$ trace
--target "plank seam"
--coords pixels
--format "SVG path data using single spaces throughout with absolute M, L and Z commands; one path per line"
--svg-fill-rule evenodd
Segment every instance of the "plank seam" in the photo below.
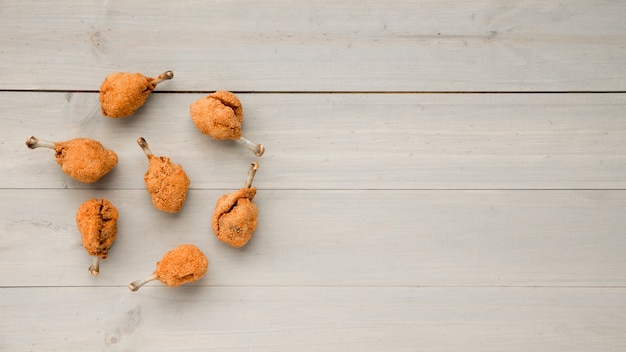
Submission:
M 516 191 L 524 192 L 529 191 L 545 192 L 580 191 L 592 192 L 601 191 L 626 191 L 626 188 L 306 188 L 268 188 L 256 187 L 258 191 L 304 191 L 308 192 L 329 191 L 374 191 L 378 192 L 395 191 L 417 191 L 422 192 L 431 191 L 435 192 L 440 191 L 457 191 L 461 192 L 474 191 L 482 191 L 486 192 L 495 191 L 511 192 Z M 115 191 L 145 191 L 145 188 L 109 188 L 105 187 L 81 188 L 69 188 L 65 187 L 53 188 L 28 188 L 0 187 L 0 191 L 17 190 L 35 191 L 60 190 L 80 190 Z M 230 191 L 237 190 L 237 188 L 189 188 L 190 191 Z
M 451 94 L 455 95 L 470 94 L 549 94 L 624 94 L 626 91 L 616 90 L 617 91 L 605 90 L 600 91 L 588 90 L 581 90 L 579 91 L 232 91 L 236 94 L 318 94 L 322 95 L 327 94 L 375 94 L 379 95 L 392 94 L 404 94 L 409 95 L 416 94 Z M 166 93 L 177 94 L 179 93 L 186 94 L 211 93 L 215 91 L 155 91 L 154 93 L 168 94 Z
M 277 288 L 335 288 L 339 289 L 344 288 L 370 288 L 374 289 L 379 288 L 404 288 L 427 289 L 491 289 L 495 288 L 506 289 L 616 289 L 621 290 L 626 289 L 626 285 L 596 285 L 592 286 L 574 285 L 479 285 L 276 285 L 272 284 L 262 285 L 221 285 L 199 285 L 187 286 L 187 288 L 212 287 L 218 287 L 222 288 L 233 287 Z M 0 286 L 0 289 L 27 289 L 38 288 L 42 289 L 53 288 L 128 288 L 128 285 L 94 285 L 38 286 L 17 285 L 15 286 Z M 156 288 L 158 289 L 162 288 L 169 289 L 167 286 L 151 286 L 152 289 Z

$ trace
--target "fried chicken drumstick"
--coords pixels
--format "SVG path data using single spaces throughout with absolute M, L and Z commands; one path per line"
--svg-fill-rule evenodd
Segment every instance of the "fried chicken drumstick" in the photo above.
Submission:
M 238 191 L 221 196 L 217 201 L 212 218 L 212 228 L 217 238 L 221 241 L 235 248 L 239 248 L 247 244 L 257 226 L 258 214 L 257 208 L 253 201 L 253 199 L 256 194 L 256 188 L 251 187 L 255 175 L 258 168 L 258 164 L 253 162 L 248 172 L 248 176 L 244 187 Z
M 208 260 L 204 253 L 197 247 L 191 244 L 183 244 L 166 253 L 156 265 L 156 269 L 153 274 L 143 279 L 132 282 L 129 286 L 130 291 L 136 291 L 141 287 L 147 283 L 154 280 L 158 280 L 167 286 L 172 287 L 178 286 L 196 281 L 204 276 L 208 268 Z
M 242 136 L 241 127 L 243 120 L 243 110 L 240 100 L 233 93 L 226 91 L 216 91 L 216 92 L 198 100 L 190 106 L 190 114 L 196 126 L 201 132 L 210 136 L 215 139 L 222 140 L 230 139 L 236 141 L 252 151 L 255 155 L 259 156 L 263 155 L 265 149 L 262 144 L 257 144 Z
M 172 71 L 165 71 L 155 78 L 147 77 L 139 73 L 121 72 L 114 73 L 106 77 L 100 88 L 100 100 L 102 112 L 104 116 L 115 118 L 121 118 L 131 115 L 138 109 L 145 104 L 149 96 L 158 84 L 166 80 L 172 79 L 174 75 Z
M 94 276 L 99 275 L 99 269 L 100 259 L 106 259 L 109 251 L 116 237 L 117 231 L 117 227 L 118 211 L 109 200 L 102 198 L 101 200 L 93 198 L 83 203 L 79 208 L 76 215 L 76 220 L 77 226 L 82 236 L 82 244 L 93 259 L 92 264 L 89 268 L 89 273 Z
M 147 156 L 149 164 L 148 170 L 144 176 L 147 191 L 151 196 L 153 205 L 158 209 L 165 212 L 174 213 L 178 212 L 183 207 L 186 197 L 190 181 L 181 165 L 173 163 L 166 156 L 158 156 L 153 155 L 146 141 L 143 137 L 139 137 L 137 142 Z
M 81 182 L 88 183 L 93 183 L 99 180 L 112 169 L 118 163 L 118 158 L 115 152 L 105 149 L 100 142 L 86 138 L 78 138 L 63 142 L 54 142 L 38 139 L 31 135 L 26 141 L 26 145 L 31 149 L 42 147 L 55 150 L 55 157 L 57 162 L 65 173 L 71 177 Z

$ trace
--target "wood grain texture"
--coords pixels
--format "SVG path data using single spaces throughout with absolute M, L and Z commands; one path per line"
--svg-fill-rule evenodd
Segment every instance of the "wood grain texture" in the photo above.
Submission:
M 160 89 L 176 91 L 208 91 L 221 89 L 243 91 L 599 91 L 626 90 L 626 42 L 625 3 L 607 0 L 591 2 L 580 0 L 558 3 L 539 1 L 409 1 L 346 0 L 342 1 L 229 1 L 209 2 L 194 0 L 178 1 L 175 7 L 166 2 L 104 0 L 76 5 L 68 1 L 25 1 L 3 3 L 0 9 L 0 89 L 28 89 L 97 90 L 104 77 L 114 71 L 131 71 L 154 75 L 171 68 L 177 76 Z
M 626 122 L 626 3 L 611 0 L 555 2 L 534 0 L 322 1 L 216 1 L 184 0 L 173 2 L 103 0 L 87 2 L 25 0 L 0 4 L 0 213 L 0 351 L 622 351 L 626 349 L 626 236 Z M 210 220 L 216 198 L 242 186 L 251 160 L 261 163 L 254 184 L 258 189 L 259 225 L 251 242 L 239 251 L 224 245 L 211 233 Z M 97 184 L 82 185 L 63 174 L 49 150 L 28 150 L 23 143 L 29 135 L 56 141 L 85 136 L 99 140 L 119 154 L 119 165 Z M 244 135 L 268 149 L 260 159 L 232 141 L 214 141 L 196 130 L 189 116 L 189 104 L 215 90 L 237 91 L 245 109 Z M 116 71 L 133 71 L 153 75 L 172 69 L 176 77 L 160 86 L 134 117 L 112 120 L 101 116 L 97 91 L 105 76 Z M 74 216 L 80 204 L 93 197 L 108 197 L 120 211 L 119 235 L 97 278 L 87 274 L 90 258 L 81 244 Z M 142 180 L 148 164 L 135 139 L 145 137 L 156 155 L 166 155 L 186 169 L 192 184 L 184 209 L 178 214 L 161 213 L 152 206 Z M 154 281 L 133 294 L 126 285 L 150 274 L 163 254 L 180 243 L 194 243 L 207 253 L 210 265 L 206 276 L 193 284 L 172 289 Z
M 160 212 L 152 207 L 148 194 L 142 190 L 0 190 L 0 196 L 14 202 L 1 204 L 4 245 L 0 262 L 0 281 L 3 286 L 125 286 L 152 273 L 158 260 L 169 250 L 182 243 L 195 243 L 208 255 L 210 265 L 207 277 L 196 285 L 332 286 L 551 286 L 626 287 L 623 229 L 626 225 L 626 191 L 348 191 L 286 191 L 260 189 L 255 200 L 259 210 L 259 224 L 252 241 L 244 248 L 235 250 L 218 241 L 210 230 L 210 221 L 216 199 L 226 191 L 191 191 L 182 212 L 175 215 Z M 107 197 L 120 211 L 118 237 L 107 259 L 102 263 L 100 277 L 94 278 L 86 273 L 91 260 L 81 244 L 74 216 L 80 204 L 92 197 Z
M 240 94 L 244 109 L 243 135 L 266 146 L 266 154 L 259 159 L 233 141 L 216 141 L 198 131 L 189 116 L 188 106 L 205 94 L 155 94 L 136 115 L 121 120 L 101 117 L 97 93 L 46 93 L 2 92 L 0 96 L 6 128 L 0 131 L 5 171 L 2 175 L 2 186 L 10 188 L 74 188 L 141 189 L 148 162 L 136 142 L 138 136 L 145 136 L 155 154 L 168 156 L 187 170 L 193 189 L 233 189 L 243 184 L 248 165 L 253 159 L 261 163 L 257 181 L 261 187 L 276 189 L 626 189 L 626 159 L 623 152 L 626 147 L 626 126 L 623 122 L 626 99 L 625 94 L 529 94 L 445 94 L 441 95 L 421 94 Z M 67 177 L 56 164 L 51 150 L 28 150 L 23 143 L 29 135 L 57 141 L 79 137 L 95 138 L 118 153 L 120 161 L 117 167 L 99 183 L 87 186 Z
M 626 318 L 622 290 L 609 289 L 517 288 L 419 288 L 393 287 L 379 288 L 295 287 L 189 287 L 177 289 L 147 287 L 136 293 L 126 292 L 119 288 L 92 288 L 0 289 L 3 318 L 0 322 L 0 341 L 7 350 L 116 351 L 205 351 L 209 349 L 236 351 L 264 350 L 283 351 L 343 351 L 347 350 L 374 351 L 386 350 L 409 351 L 424 349 L 435 351 L 455 351 L 475 348 L 484 351 L 546 351 L 560 349 L 571 351 L 622 351 L 626 346 L 624 322 Z

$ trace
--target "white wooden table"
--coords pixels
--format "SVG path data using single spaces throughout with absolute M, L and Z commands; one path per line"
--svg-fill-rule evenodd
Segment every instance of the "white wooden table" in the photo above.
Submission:
M 626 345 L 626 4 L 621 1 L 381 1 L 373 0 L 305 1 L 27 1 L 0 2 L 0 151 L 3 157 L 0 186 L 0 351 L 625 351 Z M 261 164 L 255 181 L 260 221 L 253 240 L 237 251 L 217 241 L 209 226 L 216 198 L 242 186 L 250 161 Z M 59 141 L 83 136 L 99 140 L 119 155 L 118 166 L 100 182 L 88 186 L 68 178 L 55 163 L 52 151 L 26 149 L 24 142 L 29 135 Z M 244 105 L 244 135 L 268 148 L 260 159 L 233 142 L 213 140 L 197 131 L 188 113 L 189 104 L 215 90 L 235 91 Z M 175 78 L 159 86 L 144 107 L 126 119 L 102 118 L 97 91 L 105 75 L 121 70 L 153 75 L 173 69 Z M 147 160 L 134 140 L 145 136 L 153 151 L 183 165 L 192 182 L 184 209 L 174 216 L 154 209 L 142 182 Z M 79 204 L 93 197 L 110 199 L 120 211 L 118 237 L 97 278 L 86 273 L 91 260 L 82 246 L 74 217 Z M 181 243 L 195 243 L 207 254 L 210 264 L 207 276 L 193 284 L 172 289 L 154 281 L 133 294 L 127 283 L 150 274 L 163 253 Z

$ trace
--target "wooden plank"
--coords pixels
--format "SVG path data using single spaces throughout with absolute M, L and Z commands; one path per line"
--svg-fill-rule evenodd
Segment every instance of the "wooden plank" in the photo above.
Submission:
M 175 70 L 176 78 L 159 89 L 178 91 L 208 91 L 221 89 L 239 91 L 552 91 L 626 90 L 626 40 L 626 3 L 607 0 L 593 2 L 578 0 L 560 4 L 536 0 L 521 2 L 514 0 L 460 2 L 456 1 L 352 0 L 315 2 L 269 1 L 231 1 L 212 5 L 198 0 L 178 1 L 176 6 L 143 0 L 94 2 L 77 5 L 70 1 L 41 2 L 25 1 L 4 3 L 0 11 L 0 89 L 22 89 L 97 90 L 104 77 L 115 70 L 134 71 L 154 75 L 167 69 Z
M 141 190 L 25 190 L 0 190 L 0 225 L 3 241 L 0 262 L 0 281 L 3 286 L 125 286 L 152 273 L 156 263 L 166 251 L 182 243 L 194 243 L 207 253 L 210 264 L 208 275 L 197 285 L 210 286 L 236 285 L 431 286 L 626 286 L 626 258 L 623 254 L 626 242 L 623 231 L 626 225 L 626 191 L 614 191 L 289 191 L 260 189 L 255 201 L 259 209 L 259 224 L 251 243 L 237 251 L 217 241 L 209 227 L 215 201 L 224 191 L 191 191 L 183 210 L 175 215 L 160 212 L 153 208 L 146 192 Z M 81 244 L 74 217 L 80 204 L 91 197 L 107 197 L 120 210 L 119 235 L 97 279 L 87 274 L 91 260 Z
M 186 0 L 170 3 L 145 1 L 41 2 L 25 1 L 0 4 L 0 152 L 3 156 L 0 195 L 0 351 L 58 350 L 63 351 L 351 350 L 366 351 L 626 351 L 626 237 L 622 236 L 626 223 L 626 127 L 623 114 L 626 109 L 626 3 L 607 0 L 558 3 L 535 0 L 417 1 L 234 1 L 214 3 Z M 259 159 L 233 142 L 214 141 L 196 131 L 188 115 L 189 103 L 218 88 L 239 92 L 246 115 L 244 135 L 267 146 L 267 153 Z M 51 151 L 29 151 L 22 143 L 31 134 L 53 141 L 85 136 L 100 140 L 120 156 L 120 165 L 100 183 L 86 185 L 70 180 L 55 164 Z M 241 186 L 250 161 L 262 164 L 254 184 L 258 187 L 259 226 L 249 246 L 236 250 L 218 242 L 209 227 L 215 199 Z M 156 74 L 169 68 L 176 78 L 162 85 L 135 117 L 118 120 L 102 118 L 96 92 L 105 75 L 120 70 Z M 143 186 L 146 159 L 134 140 L 146 136 L 154 152 L 182 163 L 193 181 L 184 211 L 174 215 L 155 211 Z M 91 260 L 81 245 L 74 218 L 77 207 L 91 197 L 108 197 L 121 212 L 119 237 L 97 278 L 86 273 Z M 152 272 L 159 257 L 179 243 L 194 243 L 208 254 L 210 265 L 207 276 L 193 284 L 172 290 L 155 281 L 133 294 L 127 284 Z M 605 94 L 575 94 L 571 91 L 597 91 Z
M 626 95 L 622 94 L 246 94 L 240 94 L 245 113 L 244 136 L 267 146 L 266 154 L 259 159 L 233 141 L 216 141 L 198 132 L 189 116 L 188 106 L 205 94 L 157 94 L 134 116 L 123 119 L 110 119 L 101 117 L 97 93 L 50 93 L 0 92 L 0 105 L 4 126 L 0 133 L 4 172 L 0 176 L 2 188 L 77 188 L 142 189 L 147 163 L 135 140 L 144 135 L 157 155 L 167 155 L 185 168 L 195 189 L 232 189 L 242 184 L 250 161 L 257 159 L 261 166 L 257 180 L 258 187 L 276 189 L 567 189 L 572 188 L 597 189 L 626 188 L 626 156 L 626 127 L 623 116 L 626 106 Z M 119 155 L 120 162 L 113 172 L 97 184 L 87 186 L 67 177 L 56 164 L 50 150 L 29 150 L 23 144 L 28 135 L 54 140 L 88 137 L 100 140 Z
M 0 289 L 2 316 L 0 320 L 0 341 L 6 350 L 118 351 L 123 350 L 178 351 L 204 351 L 211 349 L 239 351 L 262 350 L 285 351 L 343 351 L 347 350 L 372 351 L 388 350 L 401 351 L 429 350 L 434 351 L 480 350 L 485 351 L 556 351 L 622 351 L 626 346 L 625 332 L 626 311 L 623 303 L 624 289 L 606 289 L 460 288 L 353 287 L 349 288 L 323 287 L 261 287 L 228 286 L 224 287 L 164 288 L 146 288 L 137 293 L 125 292 L 123 288 L 92 288 Z

